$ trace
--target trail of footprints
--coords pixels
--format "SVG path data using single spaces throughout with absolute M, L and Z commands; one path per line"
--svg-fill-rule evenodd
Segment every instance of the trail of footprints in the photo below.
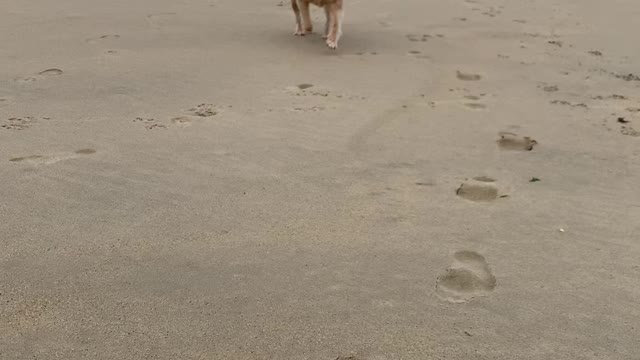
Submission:
M 480 101 L 487 95 L 483 93 L 476 95 L 468 94 L 464 96 L 464 106 L 469 109 L 474 110 L 483 110 L 487 108 L 487 105 L 481 102 Z M 482 75 L 474 73 L 468 72 L 463 72 L 458 70 L 456 73 L 456 78 L 461 81 L 466 82 L 474 82 L 482 80 Z M 463 91 L 468 91 L 466 88 L 462 88 Z
M 584 102 L 573 102 L 561 99 L 556 99 L 550 100 L 550 104 L 569 107 L 567 108 L 580 108 L 584 110 L 603 109 L 611 112 L 609 116 L 603 120 L 602 126 L 610 131 L 611 129 L 610 123 L 615 122 L 619 127 L 619 132 L 623 135 L 634 137 L 640 137 L 640 132 L 633 127 L 629 118 L 633 117 L 640 111 L 640 107 L 636 106 L 637 102 L 624 95 L 614 93 L 606 95 L 593 95 L 588 98 L 587 102 L 592 101 L 588 104 Z M 537 87 L 548 93 L 554 93 L 560 90 L 558 86 L 545 84 Z M 618 76 L 618 74 L 612 75 L 626 81 L 635 81 L 635 75 L 631 74 L 624 76 Z M 618 114 L 624 110 L 624 117 Z
M 465 180 L 456 190 L 456 195 L 461 198 L 475 202 L 486 202 L 493 201 L 500 198 L 505 198 L 509 196 L 508 194 L 501 194 L 497 184 L 497 180 L 487 176 L 478 176 Z M 520 136 L 514 133 L 506 132 L 500 132 L 498 135 L 497 146 L 501 149 L 507 151 L 532 151 L 534 147 L 538 144 L 536 140 L 526 136 Z
M 195 119 L 211 118 L 219 114 L 221 108 L 212 104 L 203 103 L 189 109 L 182 115 L 176 116 L 170 119 L 170 124 L 165 124 L 153 118 L 136 117 L 133 121 L 135 123 L 140 123 L 148 130 L 166 129 L 171 126 L 182 127 L 182 128 L 191 126 Z
M 7 130 L 24 130 L 29 128 L 40 120 L 44 120 L 47 121 L 52 119 L 48 117 L 42 117 L 38 119 L 34 117 L 28 116 L 24 116 L 22 117 L 12 117 L 8 118 L 0 123 L 0 129 Z
M 554 98 L 549 99 L 550 104 L 559 106 L 589 114 L 595 114 L 601 119 L 600 126 L 611 132 L 615 127 L 621 135 L 633 137 L 640 137 L 640 132 L 632 124 L 637 118 L 637 114 L 640 110 L 638 97 L 632 95 L 637 93 L 637 82 L 640 82 L 640 75 L 620 70 L 614 71 L 597 66 L 588 70 L 583 78 L 588 79 L 598 76 L 620 81 L 619 86 L 628 94 L 621 94 L 622 91 L 609 94 L 594 94 L 583 96 L 567 91 L 563 92 L 558 85 L 542 83 L 537 86 L 547 94 L 553 94 Z M 604 58 L 605 54 L 601 51 L 596 49 L 588 49 L 583 53 L 589 57 L 599 59 Z M 573 47 L 560 39 L 547 40 L 547 44 L 551 45 L 558 49 L 565 47 Z M 589 59 L 577 58 L 578 63 L 589 62 Z M 574 98 L 570 100 L 561 98 L 562 95 Z M 569 75 L 568 71 L 562 71 L 562 75 Z
M 470 90 L 465 87 L 459 87 L 455 88 L 450 88 L 448 92 L 453 93 L 460 92 L 464 93 L 463 98 L 459 100 L 444 99 L 442 100 L 432 100 L 427 103 L 433 108 L 441 104 L 462 104 L 466 109 L 480 111 L 487 109 L 488 105 L 483 102 L 488 97 L 486 93 L 470 93 Z M 470 72 L 458 71 L 456 73 L 456 78 L 462 82 L 476 82 L 482 80 L 483 76 L 482 75 Z M 426 95 L 422 93 L 421 97 L 426 99 Z
M 334 109 L 340 106 L 341 101 L 351 101 L 366 100 L 367 96 L 346 95 L 333 93 L 332 91 L 326 89 L 320 88 L 313 84 L 309 83 L 300 83 L 300 84 L 289 86 L 284 89 L 284 93 L 288 96 L 316 98 L 322 102 L 319 103 L 311 104 L 307 101 L 294 107 L 287 107 L 285 111 L 304 112 L 317 112 Z M 274 109 L 268 109 L 269 113 Z
M 493 292 L 497 285 L 497 281 L 486 260 L 482 255 L 474 251 L 465 250 L 456 252 L 453 256 L 453 263 L 437 277 L 435 293 L 443 301 L 454 303 L 463 303 L 479 297 L 488 295 Z M 456 190 L 456 195 L 465 200 L 478 203 L 484 203 L 507 197 L 510 195 L 501 193 L 497 180 L 488 176 L 476 176 L 463 182 Z M 516 151 L 527 152 L 532 151 L 538 143 L 535 139 L 510 132 L 499 132 L 496 142 L 497 147 L 503 151 Z M 456 76 L 458 80 L 466 82 L 480 81 L 483 77 L 479 74 L 457 71 Z M 474 101 L 472 108 L 484 108 L 482 103 L 478 102 L 484 96 L 464 95 L 465 99 Z

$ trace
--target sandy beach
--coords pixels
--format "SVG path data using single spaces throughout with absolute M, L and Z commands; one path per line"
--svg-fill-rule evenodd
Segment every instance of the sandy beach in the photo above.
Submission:
M 346 0 L 344 35 L 337 50 L 328 49 L 319 35 L 294 37 L 294 17 L 288 1 L 162 0 L 0 0 L 0 329 L 0 359 L 251 359 L 368 360 L 432 359 L 541 360 L 638 360 L 640 354 L 640 47 L 635 44 L 640 5 L 636 0 L 455 0 Z M 312 8 L 316 29 L 322 29 L 324 11 Z

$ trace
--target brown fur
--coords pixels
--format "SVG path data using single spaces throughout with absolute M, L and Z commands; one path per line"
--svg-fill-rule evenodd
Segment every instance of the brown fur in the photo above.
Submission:
M 343 0 L 291 0 L 292 8 L 296 18 L 296 29 L 294 34 L 297 36 L 303 36 L 312 33 L 313 27 L 311 19 L 309 6 L 312 4 L 324 8 L 326 16 L 326 20 L 324 36 L 327 46 L 333 49 L 337 48 L 339 40 L 342 34 Z

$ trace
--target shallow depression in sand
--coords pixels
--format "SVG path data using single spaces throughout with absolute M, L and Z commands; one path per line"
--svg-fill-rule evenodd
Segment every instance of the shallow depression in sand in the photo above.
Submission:
M 468 301 L 475 297 L 487 295 L 495 289 L 497 283 L 496 279 L 483 256 L 476 252 L 467 250 L 455 252 L 453 264 L 448 268 L 437 278 L 436 285 L 436 293 L 442 300 L 455 303 L 460 303 Z
M 456 191 L 456 195 L 465 199 L 478 202 L 487 201 L 492 201 L 498 198 L 499 195 L 497 186 L 495 184 L 495 180 L 485 176 L 480 176 L 464 181 Z
M 520 136 L 514 133 L 504 132 L 499 132 L 499 139 L 496 141 L 499 147 L 504 150 L 527 151 L 531 151 L 538 143 L 536 140 L 526 136 Z
M 63 70 L 55 68 L 50 68 L 52 69 L 47 69 L 42 71 L 38 73 L 39 75 L 48 76 L 58 76 L 63 74 Z
M 466 81 L 478 81 L 482 79 L 482 76 L 478 74 L 461 72 L 462 71 L 458 71 L 457 70 L 456 75 L 459 80 Z

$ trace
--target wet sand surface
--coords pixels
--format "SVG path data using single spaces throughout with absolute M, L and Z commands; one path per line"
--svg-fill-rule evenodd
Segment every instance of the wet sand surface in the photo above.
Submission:
M 294 37 L 294 17 L 287 1 L 66 0 L 2 0 L 0 19 L 0 265 L 0 349 L 1 359 L 449 359 L 563 359 L 632 360 L 640 357 L 640 50 L 632 44 L 640 8 L 636 1 L 557 0 L 347 1 L 344 34 L 337 51 L 328 50 L 319 35 Z M 313 8 L 316 29 L 322 29 L 323 11 Z

